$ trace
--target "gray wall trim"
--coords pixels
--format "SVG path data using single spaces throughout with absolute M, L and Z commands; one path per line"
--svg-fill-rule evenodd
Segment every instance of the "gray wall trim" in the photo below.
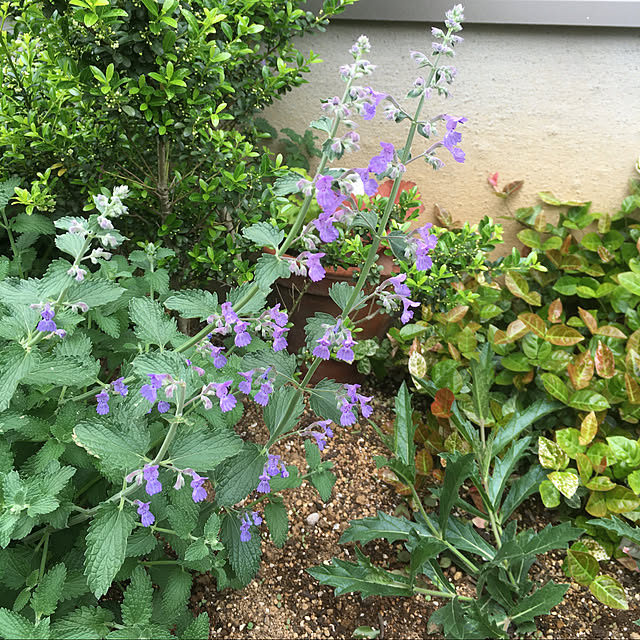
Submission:
M 465 6 L 465 22 L 472 23 L 505 24 L 523 24 L 616 27 L 640 27 L 640 0 L 469 0 L 461 3 Z M 359 0 L 356 4 L 347 8 L 337 19 L 388 21 L 413 21 L 435 23 L 442 22 L 445 11 L 455 4 L 456 0 Z M 316 11 L 322 6 L 322 0 L 307 0 L 309 9 Z

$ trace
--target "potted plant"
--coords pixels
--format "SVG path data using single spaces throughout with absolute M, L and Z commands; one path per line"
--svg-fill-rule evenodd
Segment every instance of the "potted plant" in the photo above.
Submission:
M 289 310 L 292 327 L 289 333 L 289 350 L 296 353 L 302 348 L 303 357 L 312 355 L 308 345 L 309 331 L 305 332 L 307 320 L 319 314 L 336 315 L 341 310 L 329 294 L 332 286 L 339 283 L 354 284 L 357 280 L 372 242 L 371 220 L 376 219 L 387 203 L 393 181 L 389 179 L 377 186 L 373 194 L 368 194 L 360 175 L 352 171 L 332 170 L 328 175 L 352 186 L 352 190 L 340 204 L 339 217 L 333 224 L 338 241 L 323 243 L 317 225 L 322 209 L 318 202 L 314 202 L 307 214 L 304 225 L 289 249 L 289 256 L 294 274 L 291 278 L 278 280 L 277 287 L 278 300 Z M 370 292 L 384 280 L 400 273 L 400 268 L 392 261 L 394 234 L 405 234 L 424 209 L 415 182 L 402 180 L 396 196 L 386 233 L 378 250 L 377 262 L 368 277 L 365 292 Z M 354 318 L 356 343 L 362 340 L 384 337 L 392 321 L 392 316 L 372 298 L 359 311 Z M 318 380 L 324 377 L 354 381 L 362 377 L 354 363 L 332 359 L 324 362 L 315 374 Z M 285 199 L 278 211 L 275 222 L 285 232 L 289 231 L 301 205 L 301 194 L 294 194 Z M 297 267 L 294 256 L 317 250 L 322 252 L 321 264 L 324 274 L 321 279 L 305 278 L 304 268 Z M 360 356 L 357 343 L 354 347 L 354 360 Z M 306 179 L 305 171 L 300 171 L 302 179 Z M 313 263 L 308 270 L 312 277 Z

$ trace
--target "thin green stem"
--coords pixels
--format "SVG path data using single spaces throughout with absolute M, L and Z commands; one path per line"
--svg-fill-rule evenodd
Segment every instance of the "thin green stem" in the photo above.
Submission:
M 48 549 L 50 534 L 49 530 L 45 534 L 43 547 L 41 559 L 39 570 L 39 576 L 38 581 L 40 582 L 43 578 L 46 566 L 46 562 L 48 554 Z
M 414 586 L 413 589 L 415 592 L 433 597 L 451 598 L 452 599 L 457 598 L 463 601 L 472 602 L 474 599 L 468 596 L 463 596 L 456 593 L 436 591 L 426 589 Z

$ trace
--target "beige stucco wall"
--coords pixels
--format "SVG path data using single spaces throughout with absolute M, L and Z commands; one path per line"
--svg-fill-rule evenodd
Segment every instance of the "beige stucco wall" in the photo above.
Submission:
M 634 166 L 640 152 L 640 29 L 466 25 L 454 62 L 459 72 L 448 101 L 435 96 L 428 104 L 430 116 L 445 112 L 470 119 L 461 129 L 466 162 L 458 165 L 443 148 L 438 154 L 447 165 L 436 173 L 421 161 L 409 164 L 407 178 L 417 182 L 426 206 L 426 220 L 431 220 L 434 202 L 446 208 L 457 219 L 475 222 L 487 214 L 495 218 L 505 213 L 504 203 L 493 195 L 485 180 L 490 173 L 499 172 L 500 187 L 511 180 L 524 179 L 524 188 L 509 201 L 512 208 L 535 204 L 537 191 L 548 190 L 565 199 L 592 200 L 592 211 L 615 211 L 626 194 L 629 177 L 636 176 Z M 342 94 L 343 86 L 337 67 L 351 60 L 348 49 L 360 34 L 368 34 L 373 48 L 368 58 L 378 66 L 373 75 L 364 80 L 376 90 L 403 97 L 415 78 L 426 70 L 418 71 L 409 56 L 409 50 L 430 50 L 429 24 L 335 21 L 325 33 L 300 41 L 301 50 L 312 48 L 325 62 L 314 66 L 308 84 L 292 92 L 265 112 L 266 119 L 278 129 L 288 126 L 302 133 L 310 121 L 321 115 L 319 99 Z M 408 126 L 406 122 L 396 124 L 379 115 L 371 122 L 358 121 L 363 150 L 340 161 L 341 166 L 366 166 L 368 159 L 379 152 L 379 140 L 402 145 Z M 513 245 L 517 228 L 509 224 L 505 238 Z M 414 144 L 414 153 L 424 149 Z

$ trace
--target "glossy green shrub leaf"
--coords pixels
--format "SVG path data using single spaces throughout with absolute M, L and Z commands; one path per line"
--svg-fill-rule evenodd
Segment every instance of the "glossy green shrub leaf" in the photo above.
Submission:
M 575 493 L 579 485 L 579 479 L 577 475 L 569 471 L 556 471 L 548 474 L 548 478 L 561 494 L 570 499 Z
M 566 468 L 569 462 L 569 458 L 559 445 L 552 441 L 542 436 L 538 437 L 538 455 L 540 463 L 543 468 L 560 470 Z
M 561 494 L 555 486 L 550 480 L 545 480 L 539 484 L 539 491 L 543 504 L 548 508 L 554 508 L 560 505 L 561 499 Z
M 577 454 L 585 452 L 586 446 L 580 444 L 580 433 L 577 429 L 571 428 L 556 430 L 556 442 L 570 458 L 575 458 Z
M 621 286 L 634 295 L 640 296 L 640 274 L 632 272 L 624 272 L 618 274 L 618 281 Z
M 596 559 L 589 553 L 569 549 L 567 553 L 567 562 L 570 575 L 579 585 L 587 586 L 595 579 L 599 572 L 599 565 Z
M 609 408 L 610 404 L 604 396 L 598 393 L 586 389 L 582 389 L 574 392 L 569 399 L 569 406 L 582 411 L 600 411 Z
M 545 373 L 540 376 L 541 380 L 547 393 L 556 399 L 566 404 L 568 403 L 569 395 L 569 390 L 565 383 L 557 375 L 550 373 Z
M 585 484 L 586 488 L 593 491 L 610 491 L 614 489 L 617 485 L 607 476 L 597 476 Z
M 621 486 L 617 486 L 616 488 L 605 493 L 606 505 L 609 512 L 616 513 L 626 513 L 636 510 L 640 505 L 640 497 L 636 496 L 631 490 Z

